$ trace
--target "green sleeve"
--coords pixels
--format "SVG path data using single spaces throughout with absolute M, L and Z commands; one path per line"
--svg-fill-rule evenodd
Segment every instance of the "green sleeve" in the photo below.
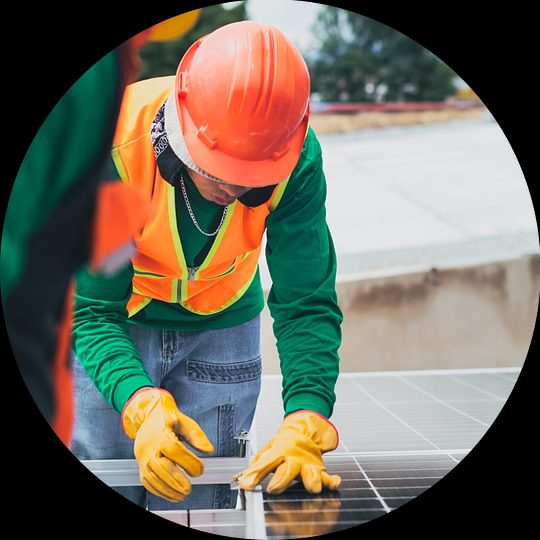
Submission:
M 84 185 L 83 190 L 95 185 L 95 162 L 114 117 L 119 84 L 117 51 L 113 51 L 102 58 L 78 79 L 58 102 L 40 127 L 27 152 L 16 177 L 7 207 L 2 237 L 0 272 L 2 283 L 2 298 L 6 297 L 21 279 L 27 261 L 29 246 L 33 236 L 49 221 L 67 197 L 73 198 L 72 191 L 77 184 Z
M 267 219 L 267 242 L 266 255 L 272 283 L 267 303 L 274 321 L 273 328 L 276 339 L 283 379 L 283 402 L 286 415 L 298 409 L 314 410 L 327 417 L 331 416 L 335 399 L 334 387 L 339 371 L 338 349 L 341 343 L 341 328 L 342 314 L 337 301 L 335 282 L 337 264 L 334 246 L 326 221 L 325 201 L 326 197 L 326 182 L 322 166 L 321 148 L 313 132 L 309 131 L 299 162 L 292 174 L 279 206 Z
M 76 277 L 76 287 L 73 330 L 73 342 L 74 350 L 86 371 L 104 397 L 120 413 L 129 398 L 137 389 L 146 386 L 155 386 L 143 366 L 141 359 L 129 334 L 126 305 L 131 293 L 132 267 L 130 265 L 111 276 L 91 273 L 86 269 L 80 271 Z

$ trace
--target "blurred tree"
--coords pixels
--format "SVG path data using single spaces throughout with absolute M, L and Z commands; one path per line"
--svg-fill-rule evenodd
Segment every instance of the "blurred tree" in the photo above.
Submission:
M 141 59 L 142 63 L 139 80 L 160 76 L 175 74 L 180 59 L 191 44 L 199 38 L 225 24 L 246 19 L 246 2 L 242 2 L 234 7 L 226 9 L 220 4 L 202 8 L 198 19 L 193 28 L 180 39 L 162 42 L 149 42 L 141 51 Z
M 312 81 L 312 91 L 318 93 L 323 101 L 365 101 L 369 102 L 386 101 L 434 101 L 443 100 L 456 92 L 453 83 L 456 75 L 445 63 L 421 45 L 399 32 L 381 23 L 353 12 L 333 7 L 326 7 L 321 10 L 313 29 L 314 34 L 320 43 L 319 51 L 308 60 Z

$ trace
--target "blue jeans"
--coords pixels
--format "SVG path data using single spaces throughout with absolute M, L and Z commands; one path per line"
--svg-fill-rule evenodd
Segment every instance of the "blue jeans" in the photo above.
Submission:
M 216 457 L 238 456 L 238 444 L 234 437 L 250 429 L 260 389 L 261 368 L 260 345 L 260 315 L 252 320 L 232 328 L 196 332 L 170 331 L 140 326 L 131 326 L 131 336 L 146 369 L 155 385 L 166 389 L 174 396 L 179 409 L 198 423 L 214 445 Z M 89 378 L 77 357 L 73 354 L 73 372 L 75 396 L 75 421 L 71 450 L 80 459 L 133 459 L 133 441 L 124 434 L 119 414 L 106 401 Z M 153 495 L 140 486 L 113 488 L 133 502 L 151 510 L 173 509 L 230 508 L 235 506 L 236 494 L 228 485 L 195 485 L 186 501 L 174 504 Z

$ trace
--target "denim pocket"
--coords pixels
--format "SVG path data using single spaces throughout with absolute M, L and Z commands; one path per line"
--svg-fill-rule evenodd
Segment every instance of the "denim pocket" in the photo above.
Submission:
M 261 363 L 261 357 L 260 356 L 249 361 L 231 364 L 205 362 L 196 360 L 186 360 L 186 371 L 188 379 L 204 382 L 225 384 L 230 383 L 238 383 L 260 379 L 262 370 Z

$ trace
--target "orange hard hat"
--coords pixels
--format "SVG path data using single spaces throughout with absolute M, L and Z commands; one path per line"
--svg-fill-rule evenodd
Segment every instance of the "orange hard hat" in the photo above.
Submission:
M 310 84 L 307 66 L 299 51 L 278 29 L 252 21 L 243 21 L 226 25 L 196 41 L 184 55 L 177 70 L 175 91 L 176 111 L 182 138 L 191 159 L 207 176 L 235 184 L 255 187 L 276 184 L 288 177 L 298 161 L 308 127 Z

